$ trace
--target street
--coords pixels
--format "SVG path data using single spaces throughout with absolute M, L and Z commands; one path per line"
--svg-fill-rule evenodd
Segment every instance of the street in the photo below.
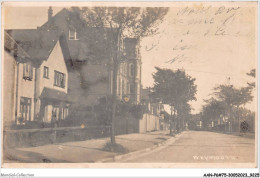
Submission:
M 156 163 L 160 162 L 173 163 L 230 163 L 253 163 L 255 146 L 254 139 L 244 137 L 205 131 L 185 131 L 174 137 L 169 136 L 169 131 L 156 131 L 158 132 L 140 133 L 136 133 L 124 135 L 120 135 L 116 137 L 116 142 L 128 150 L 127 154 L 108 152 L 103 149 L 104 145 L 109 142 L 109 138 L 104 138 L 53 144 L 33 147 L 10 149 L 5 150 L 5 162 L 25 162 L 29 163 L 36 162 L 65 162 L 69 163 L 76 162 L 119 162 Z
M 182 133 L 179 139 L 162 147 L 141 155 L 137 155 L 122 160 L 118 160 L 118 162 L 174 162 L 201 163 L 205 163 L 209 162 L 214 163 L 219 163 L 228 162 L 237 163 L 244 162 L 242 163 L 250 162 L 254 162 L 254 149 L 255 145 L 253 139 L 230 135 L 218 133 L 201 131 L 189 131 Z

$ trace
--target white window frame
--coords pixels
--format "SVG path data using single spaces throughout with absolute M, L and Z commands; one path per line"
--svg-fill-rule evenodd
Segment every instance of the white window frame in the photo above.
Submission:
M 69 30 L 69 40 L 80 40 L 77 38 L 77 34 L 76 30 Z
M 28 63 L 24 63 L 23 66 L 23 79 L 27 80 L 32 81 L 33 77 L 33 68 L 31 62 L 26 62 Z
M 44 65 L 43 72 L 43 77 L 47 79 L 49 79 L 49 67 L 45 66 Z
M 54 70 L 54 86 L 62 88 L 65 88 L 66 84 L 66 77 L 65 73 L 64 73 Z

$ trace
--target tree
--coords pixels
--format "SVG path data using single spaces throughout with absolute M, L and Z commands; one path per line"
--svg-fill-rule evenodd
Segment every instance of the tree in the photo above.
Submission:
M 232 123 L 234 122 L 233 113 L 234 107 L 238 108 L 242 105 L 244 105 L 251 101 L 252 101 L 253 97 L 251 91 L 251 87 L 246 87 L 236 88 L 232 86 L 234 85 L 219 85 L 219 86 L 214 88 L 215 92 L 214 93 L 219 100 L 225 103 L 228 111 L 229 117 L 229 119 L 231 123 L 231 131 L 232 129 Z M 237 117 L 237 118 L 238 124 L 239 122 L 239 118 L 241 117 Z M 239 124 L 238 125 L 239 128 Z
M 237 108 L 234 108 L 233 113 L 234 111 L 234 116 L 238 118 L 242 118 L 241 122 L 242 123 L 238 125 L 239 127 L 239 131 L 242 132 L 247 132 L 251 130 L 252 132 L 254 129 L 255 117 L 254 112 L 251 111 L 245 108 L 241 107 Z
M 255 78 L 256 74 L 256 70 L 255 69 L 252 69 L 252 71 L 251 69 L 249 73 L 246 74 L 249 76 Z M 254 88 L 255 88 L 255 82 L 250 82 L 252 83 L 249 82 L 247 83 L 249 87 Z
M 212 97 L 211 99 L 207 100 L 205 100 L 206 104 L 207 105 L 203 106 L 203 109 L 202 113 L 201 118 L 203 122 L 204 127 L 206 127 L 206 125 L 211 123 L 212 121 L 216 121 L 221 118 L 221 115 L 226 117 L 227 111 L 226 103 L 222 101 L 219 101 Z
M 184 70 L 179 70 L 173 71 L 169 69 L 162 69 L 158 67 L 156 67 L 157 72 L 153 75 L 154 81 L 154 85 L 152 89 L 152 92 L 151 97 L 166 104 L 170 105 L 171 109 L 170 132 L 171 135 L 173 127 L 172 123 L 173 119 L 174 119 L 174 129 L 176 132 L 176 128 L 177 114 L 177 112 L 179 116 L 186 111 L 190 110 L 190 108 L 188 104 L 188 102 L 192 100 L 196 100 L 196 99 L 195 95 L 197 91 L 197 87 L 194 83 L 195 79 L 186 74 Z
M 220 115 L 228 117 L 229 120 L 231 125 L 230 126 L 231 132 L 232 130 L 232 124 L 233 126 L 235 120 L 237 121 L 238 125 L 238 130 L 240 130 L 240 120 L 241 118 L 245 118 L 245 113 L 249 112 L 244 107 L 245 105 L 253 100 L 253 97 L 252 92 L 255 87 L 255 82 L 250 83 L 248 82 L 248 86 L 239 88 L 236 88 L 232 85 L 220 85 L 214 88 L 214 93 L 215 98 L 211 98 L 210 100 L 206 100 L 206 104 L 203 108 L 202 117 L 205 123 L 220 117 Z M 255 69 L 252 69 L 247 75 L 252 77 L 255 78 Z
M 191 113 L 191 109 L 192 109 L 190 104 L 186 102 L 182 102 L 184 103 L 179 103 L 176 107 L 177 110 L 179 114 L 177 118 L 177 120 L 179 124 L 178 127 L 181 131 L 184 130 L 185 125 L 191 116 L 190 111 Z
M 80 11 L 80 12 L 88 27 L 95 27 L 108 28 L 112 36 L 112 46 L 114 47 L 112 50 L 113 78 L 112 105 L 111 142 L 113 144 L 115 144 L 115 128 L 116 106 L 117 77 L 118 66 L 123 55 L 122 50 L 121 51 L 122 46 L 121 42 L 124 37 L 132 37 L 140 39 L 146 36 L 155 34 L 158 30 L 158 25 L 162 22 L 164 17 L 168 13 L 168 8 L 154 7 L 156 8 L 148 7 L 144 8 L 136 7 L 84 7 L 80 9 L 75 9 Z
M 169 112 L 167 112 L 163 110 L 163 112 L 162 110 L 160 114 L 163 115 L 164 122 L 168 123 L 170 119 L 170 115 L 167 113 Z

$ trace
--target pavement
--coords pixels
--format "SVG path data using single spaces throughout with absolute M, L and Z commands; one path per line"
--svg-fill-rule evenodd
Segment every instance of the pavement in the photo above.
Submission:
M 116 142 L 126 148 L 129 152 L 125 154 L 104 151 L 104 145 L 110 141 L 110 138 L 105 138 L 82 141 L 61 143 L 54 144 L 35 147 L 20 148 L 4 150 L 4 163 L 19 162 L 33 163 L 35 162 L 40 163 L 44 162 L 53 163 L 72 163 L 111 162 L 147 163 L 153 162 L 154 163 L 255 163 L 255 140 L 251 138 L 204 131 L 185 131 L 173 137 L 168 135 L 169 131 L 156 131 L 158 132 L 140 133 L 116 136 Z
M 172 162 L 177 163 L 255 163 L 255 140 L 249 138 L 238 136 L 224 134 L 211 132 L 201 131 L 186 131 L 181 134 L 180 137 L 173 142 L 168 142 L 165 147 L 160 147 L 149 152 L 129 157 L 125 159 L 117 160 L 117 162 L 122 162 L 145 163 L 149 162 L 164 163 L 168 163 Z
M 255 137 L 255 133 L 242 133 L 237 132 L 233 133 L 230 135 L 234 135 L 243 137 L 250 138 L 254 139 Z
M 105 144 L 109 142 L 111 138 L 102 138 L 98 139 L 95 139 L 83 141 L 60 143 L 52 144 L 42 146 L 21 148 L 11 149 L 4 149 L 4 163 L 17 163 L 21 162 L 30 163 L 42 163 L 46 162 L 51 163 L 65 163 L 96 162 L 102 162 L 106 160 L 110 160 L 113 161 L 116 157 L 122 155 L 119 153 L 108 152 L 103 150 Z M 125 148 L 131 153 L 138 151 L 147 149 L 155 146 L 159 146 L 166 141 L 173 137 L 168 135 L 170 131 L 155 131 L 157 132 L 138 133 L 123 135 L 116 136 L 116 143 L 120 144 Z

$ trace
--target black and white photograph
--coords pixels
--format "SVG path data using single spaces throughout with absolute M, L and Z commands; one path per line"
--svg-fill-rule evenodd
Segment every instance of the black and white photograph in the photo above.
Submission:
M 36 167 L 61 167 L 62 163 L 74 163 L 66 166 L 73 165 L 78 167 L 143 168 L 181 168 L 190 167 L 255 168 L 257 164 L 257 70 L 257 2 L 131 2 L 125 3 L 121 2 L 62 3 L 2 2 L 2 154 L 2 167 L 11 168 Z

